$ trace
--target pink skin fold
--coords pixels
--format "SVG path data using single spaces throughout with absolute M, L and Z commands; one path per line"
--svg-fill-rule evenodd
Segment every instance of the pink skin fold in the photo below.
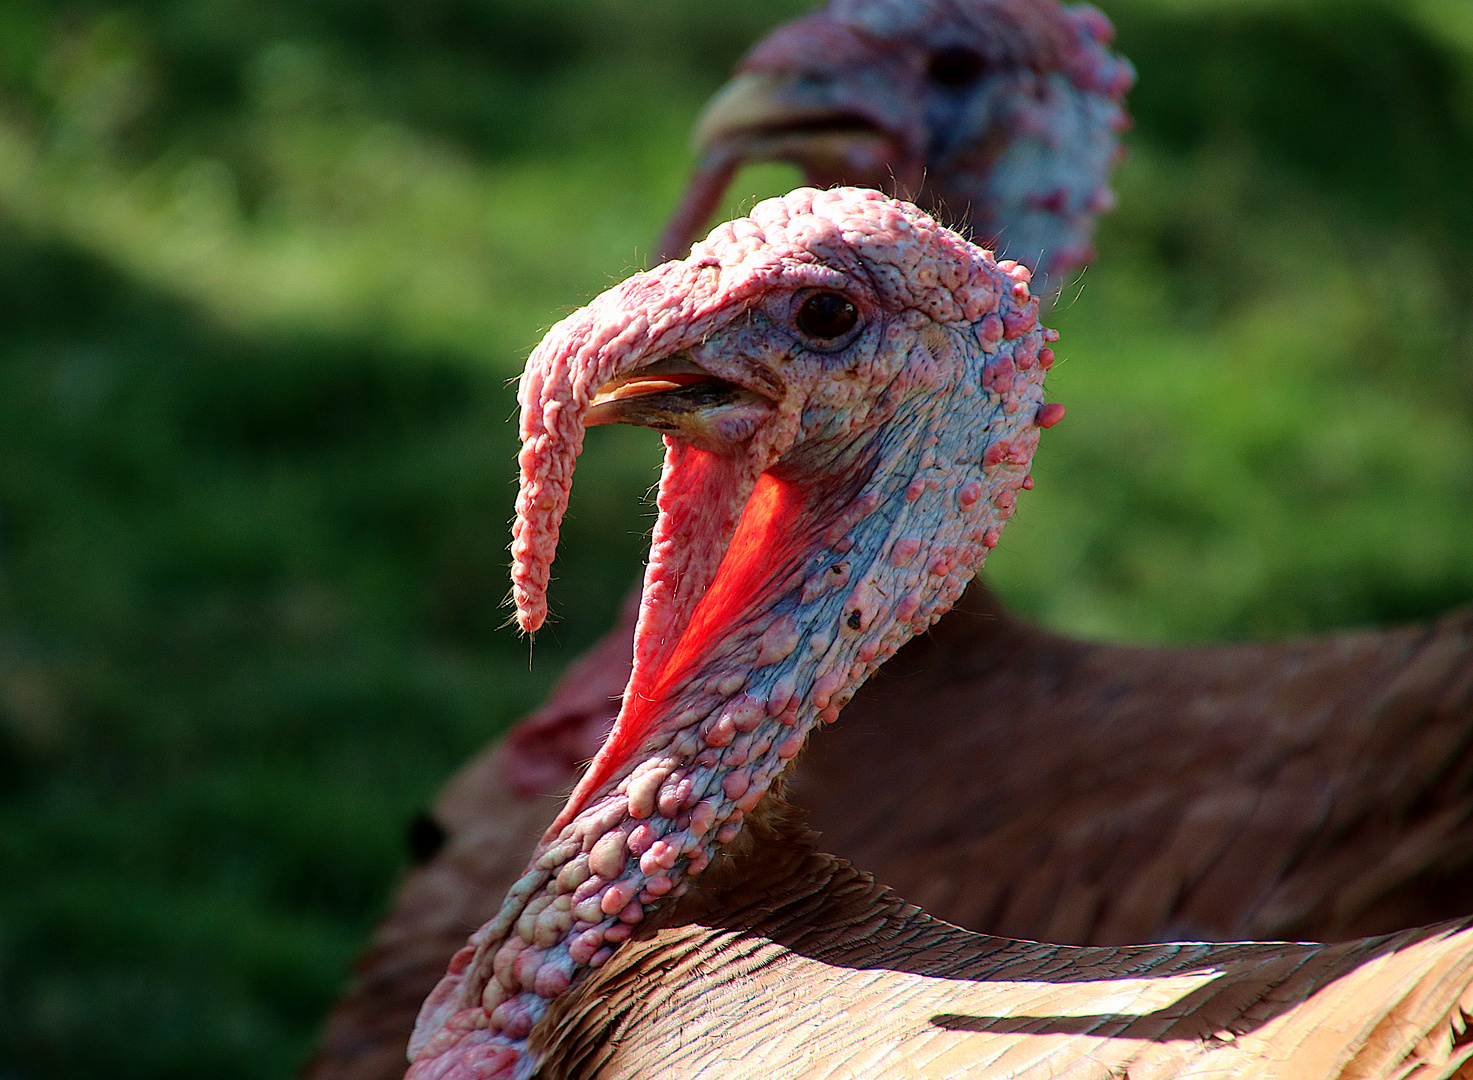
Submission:
M 546 617 L 546 586 L 588 412 L 610 384 L 639 387 L 639 373 L 656 362 L 710 374 L 721 389 L 717 405 L 671 415 L 656 523 L 635 638 L 633 673 L 613 730 L 492 922 L 476 931 L 424 1006 L 411 1046 L 412 1080 L 482 1080 L 529 1076 L 537 1064 L 534 1030 L 551 1002 L 587 978 L 646 918 L 676 898 L 741 828 L 816 724 L 832 721 L 860 684 L 909 637 L 931 625 L 958 598 L 1011 513 L 1037 443 L 1047 340 L 1022 266 L 1002 264 L 913 208 L 872 191 L 799 189 L 717 229 L 685 259 L 632 278 L 557 325 L 533 354 L 522 381 L 522 480 L 514 529 L 514 593 L 521 627 L 534 631 Z M 853 304 L 854 327 L 823 338 L 803 330 L 806 300 L 833 293 Z

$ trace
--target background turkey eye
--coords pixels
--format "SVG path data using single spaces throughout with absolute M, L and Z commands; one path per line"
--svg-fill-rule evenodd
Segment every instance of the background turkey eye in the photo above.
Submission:
M 984 64 L 983 58 L 973 50 L 963 47 L 951 47 L 938 52 L 931 57 L 927 67 L 927 74 L 936 83 L 944 87 L 958 89 L 970 86 L 982 75 Z
M 796 317 L 797 327 L 806 335 L 820 339 L 829 340 L 839 337 L 851 329 L 858 320 L 858 311 L 852 302 L 842 295 L 834 293 L 819 293 L 809 297 L 802 305 Z

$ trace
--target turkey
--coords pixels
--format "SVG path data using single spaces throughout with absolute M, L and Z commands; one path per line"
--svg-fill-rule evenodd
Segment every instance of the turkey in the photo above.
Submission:
M 1059 942 L 1113 944 L 1173 938 L 1343 938 L 1424 924 L 1473 910 L 1468 736 L 1473 709 L 1473 617 L 1459 612 L 1434 625 L 1287 643 L 1188 649 L 1138 649 L 1073 641 L 1015 620 L 976 582 L 947 618 L 901 651 L 806 754 L 790 785 L 824 844 L 932 913 L 973 929 Z M 957 158 L 966 141 L 930 134 L 927 117 L 972 116 L 1008 191 L 1034 191 L 1010 204 L 980 197 L 988 173 L 969 173 L 972 194 L 959 199 L 974 235 L 1006 244 L 1010 215 L 1029 215 L 1052 281 L 1086 254 L 1090 221 L 1110 201 L 1103 182 L 1125 117 L 1117 102 L 1130 81 L 1129 65 L 1108 53 L 1109 25 L 1094 9 L 1041 3 L 893 5 L 849 2 L 812 15 L 759 44 L 701 120 L 701 163 L 664 242 L 669 254 L 681 253 L 738 161 L 771 156 L 799 163 L 811 180 L 883 181 L 921 173 L 899 149 L 945 145 Z M 443 850 L 409 875 L 329 1024 L 309 1077 L 397 1076 L 413 1014 L 467 931 L 491 916 L 556 807 L 604 737 L 629 674 L 634 607 L 614 631 L 569 670 L 546 706 L 460 772 L 421 827 L 450 836 Z M 1048 158 L 1036 109 L 944 110 L 927 103 L 931 67 L 955 81 L 957 70 L 1004 72 L 1051 84 L 1054 110 L 1074 119 L 1072 151 Z M 879 49 L 903 53 L 913 77 L 866 78 L 878 19 L 919 12 Z M 827 117 L 803 93 L 825 84 L 836 107 Z M 1006 143 L 986 118 L 1024 117 Z
M 847 183 L 886 190 L 929 207 L 941 218 L 964 224 L 973 238 L 1035 270 L 1034 290 L 1046 294 L 1095 255 L 1090 240 L 1098 214 L 1114 204 L 1107 178 L 1120 153 L 1118 133 L 1129 124 L 1121 100 L 1136 78 L 1129 62 L 1108 50 L 1114 28 L 1098 10 L 1086 4 L 1063 8 L 1052 0 L 835 0 L 823 9 L 777 29 L 754 48 L 708 105 L 696 125 L 697 167 L 656 248 L 659 260 L 681 257 L 709 218 L 739 165 L 755 160 L 787 161 L 798 166 L 813 187 Z
M 1061 413 L 1042 399 L 1056 335 L 1040 326 L 1025 267 L 992 257 L 907 204 L 865 189 L 800 189 L 716 230 L 685 259 L 627 280 L 554 328 L 530 358 L 521 383 L 521 484 L 513 533 L 513 591 L 521 628 L 536 631 L 585 425 L 629 422 L 665 432 L 666 452 L 626 694 L 612 729 L 492 919 L 469 937 L 424 1005 L 410 1043 L 409 1080 L 509 1080 L 536 1075 L 784 1077 L 1249 1076 L 1453 1076 L 1467 1072 L 1466 1008 L 1473 1005 L 1473 920 L 1333 946 L 1269 943 L 1091 947 L 1048 945 L 973 934 L 930 917 L 838 859 L 818 853 L 779 792 L 788 766 L 882 663 L 951 608 L 1012 514 L 1040 435 Z

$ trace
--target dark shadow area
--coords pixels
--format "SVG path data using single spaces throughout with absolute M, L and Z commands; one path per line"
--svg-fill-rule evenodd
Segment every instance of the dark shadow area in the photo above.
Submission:
M 1397 935 L 1331 946 L 1234 944 L 1198 947 L 1212 950 L 1206 957 L 1169 970 L 1136 968 L 1137 956 L 1152 957 L 1149 947 L 1112 949 L 1110 959 L 1123 978 L 1167 977 L 1221 967 L 1222 974 L 1201 984 L 1169 1005 L 1149 1013 L 1119 1013 L 1063 1016 L 938 1014 L 931 1017 L 930 1024 L 943 1030 L 1034 1035 L 1088 1035 L 1105 1038 L 1144 1038 L 1161 1042 L 1203 1039 L 1203 1017 L 1216 1008 L 1215 1028 L 1238 1038 L 1272 1022 L 1340 979 L 1384 956 L 1436 937 L 1468 928 L 1467 922 L 1423 928 Z M 1049 970 L 1025 976 L 1043 982 L 1098 981 L 1107 996 L 1110 977 L 1098 975 L 1099 957 L 1091 950 L 1059 947 L 1048 961 Z M 1254 984 L 1255 992 L 1225 1015 L 1221 998 L 1231 998 L 1234 981 L 1247 979 Z M 1075 966 L 1096 965 L 1093 977 L 1072 975 Z M 1318 952 L 1323 959 L 1318 963 L 1308 956 Z M 1185 954 L 1195 947 L 1184 944 L 1179 947 Z M 1270 954 L 1274 962 L 1264 965 Z
M 938 1014 L 930 1020 L 932 1025 L 950 1031 L 985 1032 L 1000 1034 L 1088 1034 L 1109 1035 L 1108 1028 L 1125 1020 L 1137 1018 L 1103 1015 L 1062 1017 L 1030 1016 L 987 1017 L 956 1014 Z
M 0 1071 L 12 1076 L 90 1076 L 101 1061 L 117 1076 L 285 1076 L 300 1055 L 402 863 L 404 823 L 463 757 L 539 698 L 557 653 L 530 673 L 524 644 L 498 633 L 505 574 L 502 536 L 512 500 L 504 463 L 514 458 L 513 390 L 469 359 L 362 341 L 236 332 L 124 276 L 95 257 L 7 223 L 0 230 L 0 800 Z M 436 841 L 423 826 L 411 832 L 411 855 L 424 859 Z

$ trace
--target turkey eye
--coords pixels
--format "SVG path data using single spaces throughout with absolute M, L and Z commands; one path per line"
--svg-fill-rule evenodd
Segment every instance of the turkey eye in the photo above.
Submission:
M 966 88 L 976 82 L 983 72 L 984 60 L 978 53 L 968 48 L 958 46 L 944 49 L 932 55 L 927 66 L 927 75 L 932 81 L 941 86 L 954 89 Z
M 805 334 L 816 339 L 831 340 L 840 337 L 854 327 L 858 320 L 858 310 L 852 302 L 839 293 L 816 293 L 804 301 L 797 314 L 796 321 L 798 328 Z

